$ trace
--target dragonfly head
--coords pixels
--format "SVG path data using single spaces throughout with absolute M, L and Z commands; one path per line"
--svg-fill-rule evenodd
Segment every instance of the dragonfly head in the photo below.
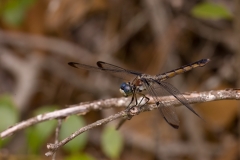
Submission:
M 132 90 L 131 86 L 129 82 L 128 83 L 124 82 L 121 84 L 121 85 L 119 90 L 121 94 L 122 94 L 126 97 L 132 95 Z

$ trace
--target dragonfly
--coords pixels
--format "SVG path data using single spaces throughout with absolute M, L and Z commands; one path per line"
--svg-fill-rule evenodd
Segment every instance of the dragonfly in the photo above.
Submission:
M 192 112 L 196 115 L 201 118 L 197 112 L 191 107 L 188 100 L 181 94 L 179 90 L 169 83 L 166 80 L 175 76 L 186 72 L 198 67 L 202 67 L 206 65 L 211 59 L 202 59 L 195 62 L 161 74 L 153 75 L 146 74 L 130 70 L 108 63 L 102 61 L 98 61 L 96 67 L 88 65 L 75 62 L 69 62 L 68 64 L 73 67 L 80 69 L 83 69 L 91 71 L 99 71 L 106 72 L 123 79 L 128 79 L 128 82 L 123 82 L 120 86 L 120 91 L 125 97 L 132 96 L 131 100 L 127 108 L 128 111 L 134 107 L 132 106 L 137 106 L 140 104 L 137 99 L 138 95 L 142 96 L 143 99 L 147 99 L 145 104 L 149 101 L 149 97 L 148 97 L 142 92 L 147 92 L 153 99 L 156 105 L 157 105 L 162 116 L 166 121 L 169 125 L 178 130 L 180 122 L 177 115 L 175 111 L 175 107 L 173 106 L 166 105 L 159 100 L 158 96 L 167 95 L 171 95 L 177 99 L 181 104 L 185 106 Z M 134 101 L 136 105 L 131 105 Z

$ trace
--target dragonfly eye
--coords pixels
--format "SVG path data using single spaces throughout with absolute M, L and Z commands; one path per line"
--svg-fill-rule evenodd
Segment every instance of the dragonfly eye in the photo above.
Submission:
M 130 84 L 129 83 L 125 83 L 125 82 L 121 84 L 120 89 L 119 89 L 122 94 L 126 97 L 132 94 L 132 90 Z

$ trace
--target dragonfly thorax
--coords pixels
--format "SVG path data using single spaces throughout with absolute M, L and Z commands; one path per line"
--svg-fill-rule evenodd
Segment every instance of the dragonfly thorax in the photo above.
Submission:
M 143 77 L 139 77 L 133 81 L 133 86 L 135 87 L 135 91 L 137 92 L 141 92 L 146 90 L 146 89 L 141 79 Z
M 128 82 L 129 83 L 123 82 L 121 85 L 119 90 L 121 94 L 122 94 L 126 97 L 132 95 L 133 93 L 131 84 Z

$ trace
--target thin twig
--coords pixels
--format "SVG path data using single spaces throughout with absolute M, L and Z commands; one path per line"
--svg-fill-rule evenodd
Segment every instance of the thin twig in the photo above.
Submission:
M 99 126 L 107 123 L 119 118 L 123 117 L 127 115 L 127 111 L 122 111 L 116 114 L 103 119 L 95 122 L 91 124 L 81 128 L 79 130 L 72 134 L 68 137 L 61 141 L 57 144 L 48 144 L 47 147 L 50 151 L 45 154 L 46 156 L 50 156 L 54 154 L 58 148 L 64 145 L 82 133 L 91 129 L 96 128 L 94 127 Z
M 229 90 L 211 91 L 209 92 L 193 93 L 186 95 L 185 93 L 184 97 L 188 99 L 190 103 L 203 102 L 218 100 L 229 99 L 240 99 L 240 90 L 234 89 L 227 89 Z M 128 115 L 127 111 L 122 111 L 110 117 L 98 121 L 86 126 L 81 128 L 77 131 L 57 144 L 48 144 L 47 147 L 50 151 L 45 154 L 46 156 L 50 156 L 54 154 L 58 148 L 64 145 L 82 133 L 89 130 L 94 128 L 103 124 L 105 124 L 118 118 L 125 117 Z M 173 96 L 167 96 L 163 97 L 159 97 L 166 106 L 177 105 L 181 104 L 180 103 L 180 102 L 176 100 Z M 158 106 L 154 105 L 150 105 L 145 107 L 139 112 L 143 112 L 152 110 L 158 108 Z M 138 114 L 140 114 L 136 112 L 132 112 L 131 117 L 132 117 Z M 151 97 L 150 102 L 150 103 L 154 103 L 153 99 Z
M 31 118 L 25 121 L 19 123 L 7 129 L 0 133 L 0 138 L 4 138 L 11 135 L 16 132 L 23 129 L 41 122 L 58 118 L 65 117 L 76 114 L 84 115 L 85 114 L 92 110 L 99 110 L 108 108 L 121 107 L 126 107 L 129 101 L 129 98 L 112 98 L 110 99 L 102 100 L 98 100 L 98 101 L 82 103 L 75 105 L 67 106 L 70 108 L 67 108 L 47 113 L 38 115 L 38 116 Z M 238 89 L 228 89 L 224 90 L 208 91 L 202 92 L 198 92 L 186 93 L 182 95 L 190 102 L 188 103 L 197 103 L 214 101 L 219 100 L 239 100 L 240 98 L 240 90 Z M 172 96 L 166 96 L 162 97 L 158 97 L 166 106 L 175 105 L 173 106 L 181 105 L 181 103 Z M 154 105 L 149 105 L 148 109 L 149 111 L 158 108 Z M 149 104 L 154 104 L 154 100 L 149 96 L 148 96 L 150 99 L 148 103 Z
M 128 104 L 129 98 L 110 98 L 112 99 L 101 100 L 89 103 L 81 103 L 77 105 L 70 106 L 70 108 L 68 108 L 48 113 L 39 115 L 15 125 L 0 133 L 0 137 L 3 138 L 9 136 L 18 131 L 35 124 L 48 120 L 55 119 L 72 115 L 79 114 L 83 115 L 92 110 L 100 110 L 105 108 L 118 107 L 124 107 Z M 197 103 L 214 101 L 219 100 L 240 100 L 240 89 L 227 89 L 225 90 L 221 90 L 202 92 L 197 92 L 187 93 L 183 94 L 186 99 L 191 103 Z M 114 115 L 91 124 L 80 129 L 71 135 L 67 138 L 61 141 L 57 144 L 49 144 L 48 147 L 51 151 L 45 155 L 51 155 L 60 147 L 80 134 L 86 131 L 103 124 L 107 123 L 116 119 L 127 115 L 126 111 L 122 111 Z M 182 104 L 172 96 L 165 96 L 163 97 L 158 97 L 161 102 L 165 104 L 165 106 L 180 105 Z M 148 96 L 150 99 L 148 103 L 149 105 L 141 110 L 141 112 L 149 111 L 159 108 L 153 103 L 155 103 L 152 97 Z
M 66 117 L 72 115 L 78 114 L 79 115 L 83 115 L 92 110 L 100 110 L 104 108 L 117 107 L 125 107 L 128 100 L 127 98 L 112 98 L 110 99 L 96 101 L 89 103 L 81 103 L 77 105 L 67 106 L 70 108 L 67 108 L 51 112 L 43 114 L 38 115 L 25 121 L 23 121 L 11 127 L 0 133 L 0 138 L 4 138 L 11 135 L 16 132 L 20 130 L 24 129 L 30 126 L 49 120 L 61 118 Z
M 19 123 L 11 127 L 0 133 L 0 138 L 4 138 L 11 135 L 16 132 L 23 129 L 41 122 L 58 118 L 65 117 L 76 114 L 80 114 L 83 115 L 87 113 L 92 110 L 99 110 L 108 108 L 119 107 L 126 107 L 129 101 L 129 98 L 110 98 L 112 99 L 100 100 L 96 101 L 87 103 L 82 103 L 75 105 L 67 106 L 70 108 L 67 108 L 47 113 L 38 115 L 38 116 L 31 118 L 25 121 Z M 238 89 L 227 89 L 225 90 L 208 91 L 204 92 L 197 92 L 187 93 L 183 94 L 185 98 L 190 102 L 188 103 L 197 103 L 213 101 L 220 100 L 225 100 L 229 99 L 234 100 L 239 100 L 240 98 L 240 90 Z M 174 106 L 182 104 L 172 96 L 165 96 L 163 97 L 157 97 L 167 106 L 174 105 Z M 154 105 L 150 105 L 147 110 L 152 110 L 158 108 Z M 148 96 L 150 99 L 148 103 L 149 104 L 154 104 L 154 100 L 149 96 Z
M 58 126 L 56 127 L 55 134 L 55 144 L 56 144 L 60 141 L 58 140 L 59 138 L 59 134 L 62 124 L 62 119 L 60 119 L 62 118 L 58 119 Z M 56 158 L 56 152 L 55 152 L 52 157 L 52 160 L 55 160 Z

